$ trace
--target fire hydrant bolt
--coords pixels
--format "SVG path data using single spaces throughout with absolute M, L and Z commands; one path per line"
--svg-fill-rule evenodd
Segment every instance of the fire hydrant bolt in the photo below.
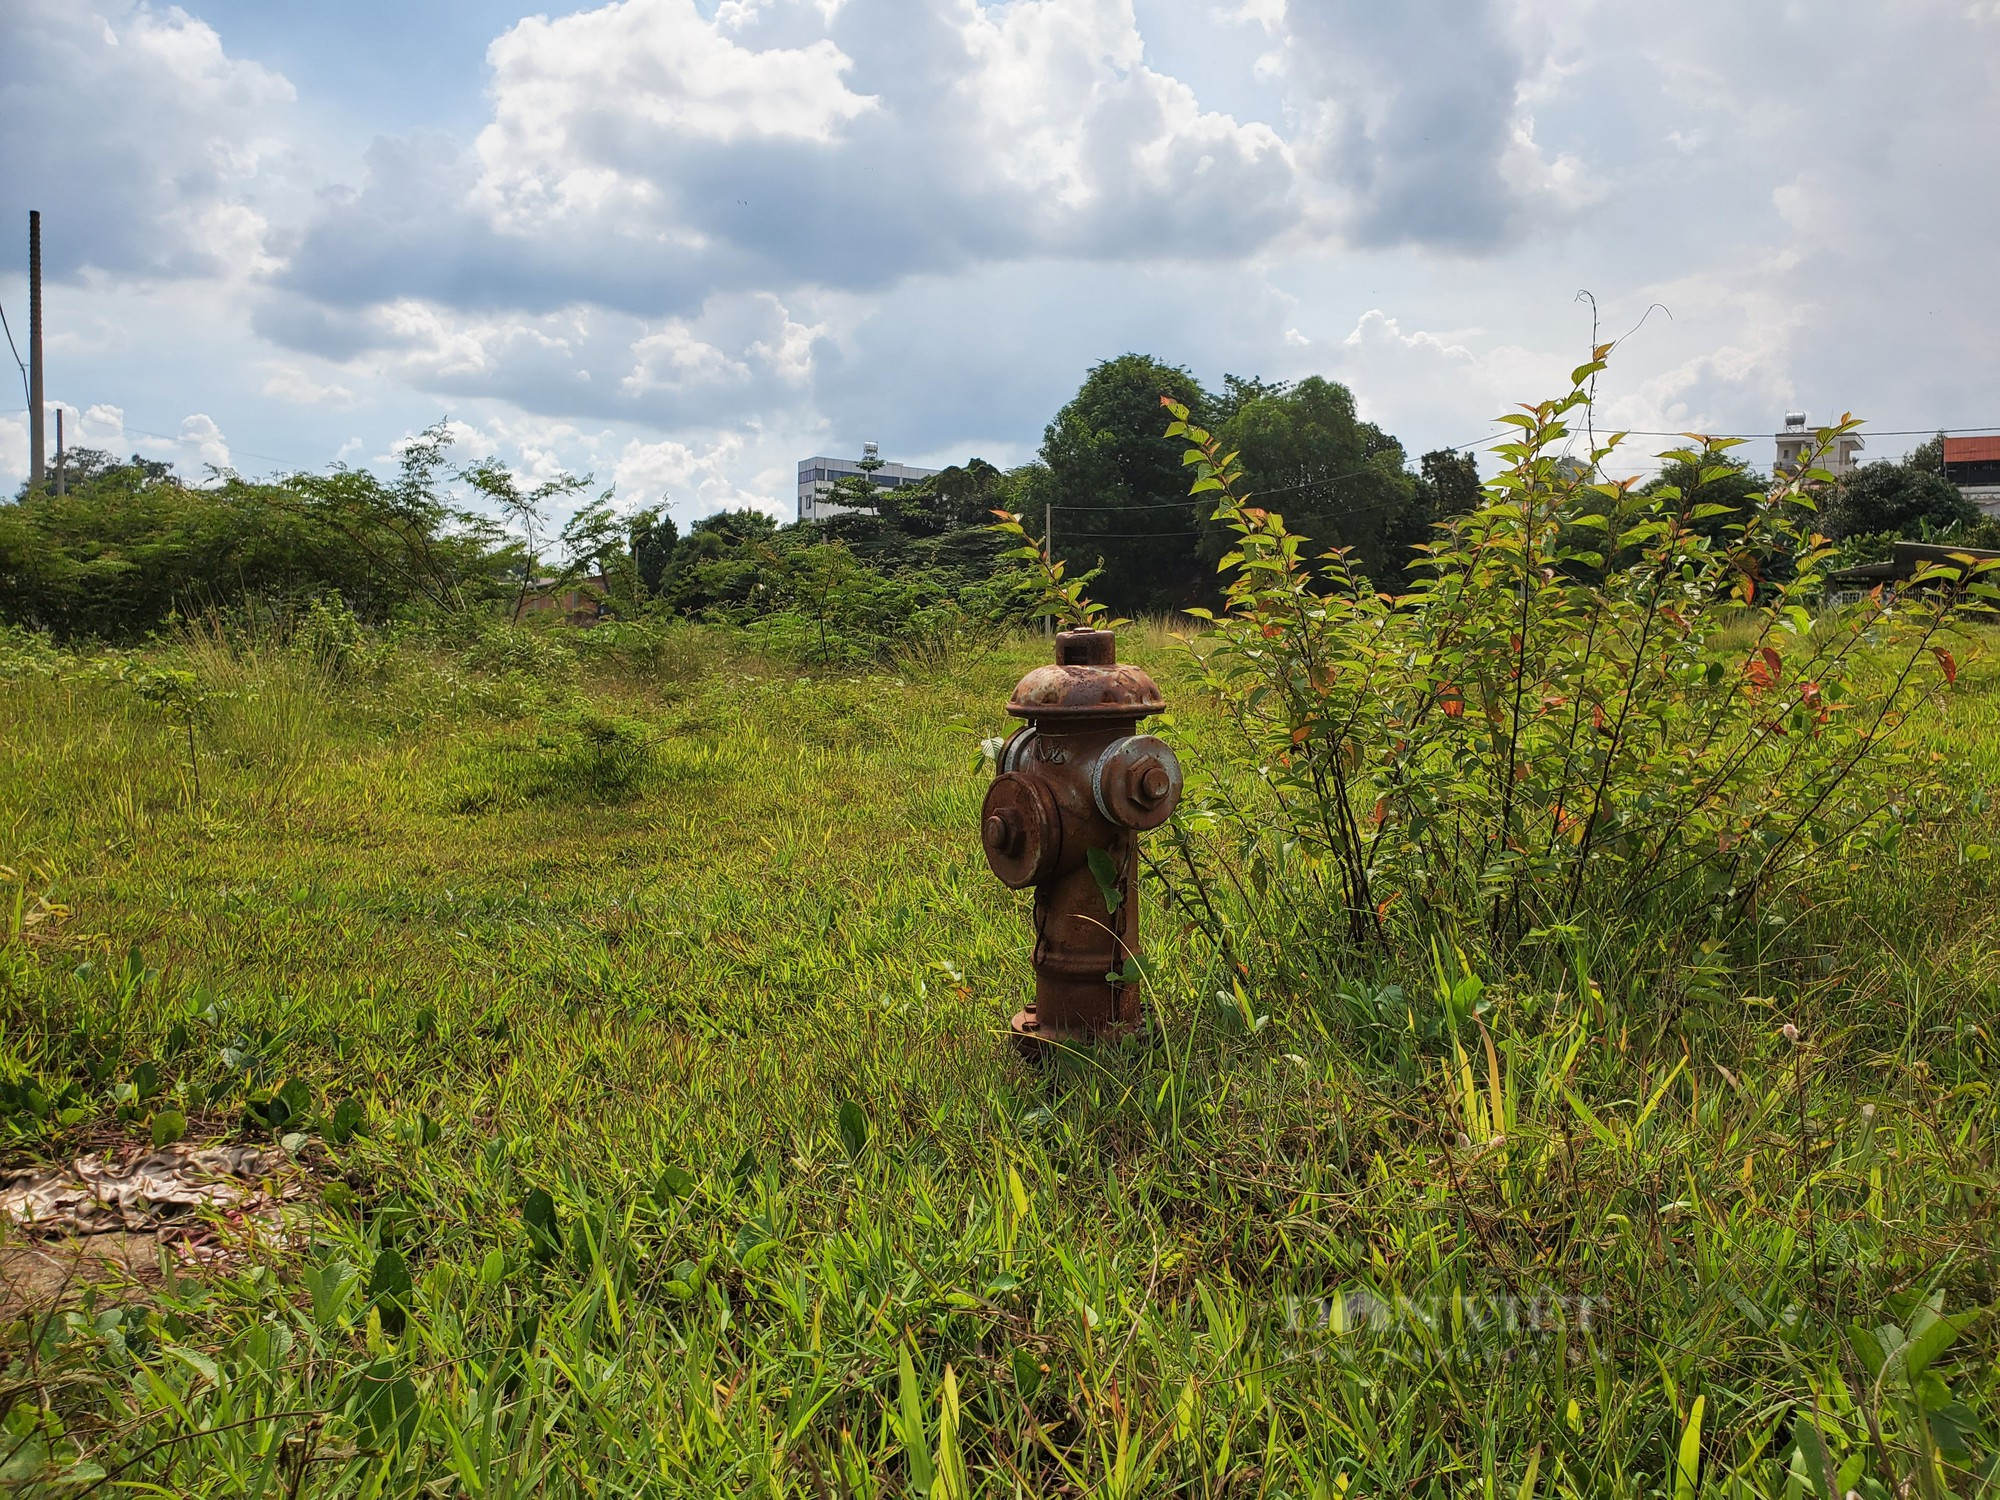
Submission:
M 1139 955 L 1136 835 L 1167 822 L 1178 802 L 1183 779 L 1174 752 L 1161 739 L 1135 733 L 1140 720 L 1165 708 L 1157 688 L 1145 671 L 1116 663 L 1114 636 L 1108 631 L 1078 630 L 1058 635 L 1055 664 L 1031 671 L 1015 689 L 1007 712 L 1028 722 L 1007 741 L 982 811 L 982 842 L 993 873 L 1011 888 L 1034 887 L 1036 1000 L 1013 1019 L 1014 1033 L 1026 1045 L 1079 1042 L 1133 1030 L 1140 1022 L 1140 995 L 1131 960 Z M 1089 857 L 1094 850 L 1108 856 L 1119 900 L 1107 902 L 1104 884 Z

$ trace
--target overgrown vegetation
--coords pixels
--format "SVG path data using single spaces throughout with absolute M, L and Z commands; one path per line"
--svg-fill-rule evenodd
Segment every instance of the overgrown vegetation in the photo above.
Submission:
M 971 633 L 1018 620 L 1015 579 L 997 572 L 986 512 L 1000 476 L 985 464 L 949 471 L 909 494 L 857 493 L 842 497 L 865 509 L 821 523 L 782 527 L 756 510 L 729 511 L 697 521 L 685 536 L 659 508 L 621 515 L 608 492 L 560 516 L 587 489 L 588 479 L 563 473 L 527 488 L 493 458 L 454 469 L 449 431 L 441 424 L 403 447 L 394 481 L 352 468 L 253 483 L 227 473 L 211 486 L 184 485 L 161 463 L 116 463 L 85 449 L 68 456 L 68 494 L 27 493 L 0 509 L 0 621 L 74 640 L 132 641 L 217 610 L 263 617 L 279 632 L 317 628 L 335 616 L 432 635 L 460 632 L 484 619 L 690 619 L 754 628 L 765 650 L 811 666 L 855 665 L 909 649 L 951 652 Z
M 136 651 L 69 648 L 16 632 L 0 648 L 0 1125 L 10 1160 L 238 1134 L 295 1152 L 315 1191 L 297 1222 L 225 1225 L 223 1262 L 99 1284 L 8 1314 L 0 1472 L 23 1493 L 1092 1495 L 1933 1496 L 1990 1493 L 2000 1453 L 1992 1332 L 1999 680 L 1990 633 L 1933 590 L 1818 610 L 1817 476 L 1771 491 L 1711 446 L 1686 449 L 1646 488 L 1566 459 L 1578 395 L 1521 412 L 1502 475 L 1437 533 L 1392 601 L 1366 566 L 1256 504 L 1224 433 L 1174 412 L 1205 525 L 1233 538 L 1217 620 L 1187 641 L 1127 625 L 1119 649 L 1161 680 L 1193 792 L 1176 824 L 1149 839 L 1147 999 L 1160 1045 L 1024 1067 L 1002 1044 L 1004 1020 L 1027 985 L 1027 911 L 979 863 L 980 743 L 1045 642 L 987 630 L 977 651 L 835 649 L 851 627 L 809 603 L 662 609 L 577 632 L 507 624 L 505 607 L 383 626 L 323 599 L 290 615 L 219 614 Z M 644 591 L 813 586 L 821 547 L 885 578 L 950 566 L 972 520 L 923 535 L 883 511 L 785 543 L 740 517 L 664 541 L 657 517 L 623 543 Z M 975 472 L 956 493 L 1007 515 L 977 566 L 1033 566 L 1010 609 L 1102 624 L 1091 570 L 1037 545 L 1016 492 Z M 1927 580 L 1976 598 L 1984 579 L 1963 567 Z
M 1567 451 L 1608 347 L 1577 371 L 1572 392 L 1509 416 L 1520 436 L 1494 450 L 1507 463 L 1480 506 L 1419 547 L 1414 588 L 1399 598 L 1377 593 L 1346 548 L 1327 555 L 1321 578 L 1281 513 L 1245 505 L 1239 457 L 1169 397 L 1169 429 L 1237 545 L 1225 559 L 1227 608 L 1202 651 L 1206 684 L 1235 725 L 1262 795 L 1246 805 L 1229 794 L 1180 826 L 1225 825 L 1220 857 L 1283 874 L 1261 883 L 1257 909 L 1214 918 L 1217 942 L 1261 919 L 1279 970 L 1322 982 L 1326 931 L 1353 945 L 1478 941 L 1500 962 L 1549 978 L 1581 968 L 1652 984 L 1784 919 L 1788 895 L 1819 862 L 1892 858 L 1907 826 L 1949 804 L 1949 784 L 1897 737 L 1957 675 L 1944 630 L 1958 605 L 2000 598 L 1991 561 L 1933 565 L 1898 594 L 1815 614 L 1832 548 L 1816 531 L 1816 494 L 1832 477 L 1810 466 L 1766 494 L 1747 492 L 1722 440 L 1665 454 L 1663 481 L 1643 487 L 1599 476 L 1621 440 L 1614 436 L 1579 463 Z M 1230 904 L 1188 861 L 1204 911 Z

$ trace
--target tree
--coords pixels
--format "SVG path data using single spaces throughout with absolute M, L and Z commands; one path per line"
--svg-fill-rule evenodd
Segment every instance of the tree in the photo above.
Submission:
M 995 508 L 1009 508 L 1019 483 L 987 462 L 976 458 L 915 483 L 875 490 L 864 497 L 857 491 L 842 492 L 849 479 L 837 482 L 832 499 L 853 508 L 801 528 L 842 544 L 869 566 L 893 570 L 933 570 L 953 576 L 945 582 L 969 583 L 993 576 L 1003 545 L 990 529 Z M 843 492 L 854 494 L 854 500 L 842 500 Z
M 629 615 L 635 612 L 640 600 L 639 580 L 628 545 L 630 523 L 613 508 L 613 490 L 607 489 L 595 502 L 576 511 L 564 525 L 560 534 L 564 560 L 549 589 L 559 595 L 580 585 L 589 593 L 598 593 L 614 614 Z
M 589 483 L 589 477 L 560 473 L 531 489 L 523 490 L 510 470 L 495 457 L 490 456 L 460 471 L 458 477 L 497 507 L 503 516 L 521 530 L 525 548 L 512 615 L 518 621 L 530 593 L 547 586 L 537 576 L 550 503 L 580 491 Z
M 916 485 L 884 495 L 883 510 L 913 534 L 925 539 L 919 550 L 920 565 L 949 573 L 969 583 L 992 578 L 1000 569 L 999 557 L 1007 544 L 991 528 L 996 510 L 1019 511 L 1025 482 L 1023 470 L 1005 472 L 977 457 L 960 466 L 952 466 Z
M 373 566 L 381 581 L 372 591 L 357 593 L 340 588 L 349 606 L 366 614 L 388 607 L 369 598 L 368 592 L 419 597 L 438 609 L 458 609 L 482 592 L 495 565 L 511 561 L 511 549 L 494 523 L 452 504 L 440 487 L 450 476 L 448 454 L 454 439 L 442 420 L 403 444 L 395 480 L 386 483 L 371 472 L 336 464 L 327 474 L 296 473 L 277 485 L 262 488 L 262 500 L 271 507 L 330 529 Z M 321 560 L 321 572 L 344 572 L 332 558 Z
M 1249 402 L 1265 398 L 1283 396 L 1291 387 L 1291 381 L 1268 381 L 1258 377 L 1225 373 L 1222 392 L 1209 398 L 1211 420 L 1219 427 L 1227 423 Z
M 1744 461 L 1724 454 L 1710 456 L 1699 466 L 1678 459 L 1664 463 L 1659 472 L 1640 489 L 1642 494 L 1653 496 L 1670 487 L 1679 491 L 1681 503 L 1689 515 L 1689 529 L 1712 539 L 1720 539 L 1730 527 L 1744 525 L 1752 508 L 1763 500 L 1771 481 Z M 1695 510 L 1721 505 L 1727 509 L 1696 516 Z
M 64 475 L 66 487 L 90 483 L 122 470 L 127 472 L 139 483 L 180 483 L 169 462 L 146 459 L 135 453 L 122 465 L 108 451 L 82 447 L 69 447 L 64 454 Z M 29 483 L 24 480 L 17 491 L 16 501 L 25 501 L 30 495 Z
M 1822 509 L 1822 525 L 1837 540 L 1882 534 L 1914 539 L 1943 534 L 1978 523 L 1981 513 L 1942 473 L 1942 437 L 1920 446 L 1900 461 L 1880 461 L 1860 466 L 1841 479 Z
M 1293 531 L 1309 540 L 1311 557 L 1335 548 L 1351 549 L 1354 562 L 1383 588 L 1398 583 L 1411 547 L 1429 523 L 1419 504 L 1419 484 L 1406 470 L 1402 444 L 1374 424 L 1360 419 L 1349 388 L 1313 375 L 1288 387 L 1270 387 L 1258 382 L 1237 382 L 1243 395 L 1234 414 L 1217 429 L 1225 448 L 1239 452 L 1251 504 L 1281 513 Z M 1206 540 L 1205 555 L 1217 559 L 1228 549 L 1228 532 L 1216 526 Z
M 886 491 L 874 481 L 871 470 L 860 474 L 843 474 L 834 480 L 828 490 L 819 496 L 816 505 L 837 509 L 838 513 L 824 518 L 830 523 L 852 514 L 874 515 Z M 863 460 L 872 463 L 877 470 L 882 466 L 882 460 Z
M 778 528 L 773 518 L 762 512 L 747 508 L 716 513 L 695 522 L 676 546 L 656 592 L 663 606 L 678 614 L 696 616 L 715 608 L 736 609 L 748 607 L 765 584 Z
M 1435 522 L 1456 515 L 1466 514 L 1477 508 L 1481 495 L 1481 482 L 1476 461 L 1469 455 L 1456 450 L 1440 449 L 1422 455 L 1418 485 L 1419 508 L 1428 522 Z
M 1209 582 L 1197 556 L 1201 505 L 1189 501 L 1186 476 L 1177 447 L 1160 440 L 1162 395 L 1204 411 L 1208 399 L 1187 370 L 1135 353 L 1099 363 L 1045 431 L 1040 467 L 1025 474 L 1018 502 L 1038 528 L 1046 508 L 1053 502 L 1056 553 L 1076 572 L 1103 560 L 1106 570 L 1097 591 L 1115 612 L 1129 614 L 1182 607 L 1203 597 Z
M 629 519 L 628 545 L 642 589 L 649 598 L 661 595 L 663 579 L 680 539 L 678 528 L 673 518 L 662 509 L 657 507 L 641 510 Z

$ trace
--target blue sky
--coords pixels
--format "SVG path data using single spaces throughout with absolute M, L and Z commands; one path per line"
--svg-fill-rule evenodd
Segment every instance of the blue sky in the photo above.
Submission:
M 1607 335 L 1631 329 L 1604 389 L 1604 422 L 1644 429 L 1769 432 L 1793 404 L 1820 418 L 1850 408 L 1885 429 L 2000 426 L 2000 313 L 1990 248 L 2000 241 L 2000 5 L 1990 0 L 1638 6 L 1576 0 L 637 0 L 536 14 L 490 2 L 13 0 L 0 20 L 0 133 L 34 148 L 0 158 L 0 304 L 24 323 L 25 210 L 45 212 L 50 391 L 89 444 L 243 471 L 389 461 L 400 438 L 448 415 L 469 458 L 492 452 L 527 475 L 588 469 L 631 504 L 667 501 L 684 520 L 734 503 L 789 510 L 795 460 L 876 440 L 895 460 L 1020 462 L 1092 362 L 1135 348 L 1184 364 L 1212 383 L 1225 372 L 1340 378 L 1412 451 L 1479 438 L 1505 404 L 1550 393 L 1588 345 L 1593 292 Z M 0 400 L 0 484 L 26 470 L 25 410 Z M 1882 435 L 1869 454 L 1901 452 L 1913 438 Z

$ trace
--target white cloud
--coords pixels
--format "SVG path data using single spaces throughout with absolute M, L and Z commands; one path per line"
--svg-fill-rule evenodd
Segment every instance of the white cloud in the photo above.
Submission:
M 825 37 L 805 47 L 748 48 L 727 35 L 734 17 L 702 18 L 692 0 L 624 0 L 557 20 L 531 15 L 494 42 L 487 53 L 494 72 L 494 119 L 477 141 L 482 174 L 473 199 L 501 227 L 518 233 L 581 214 L 642 214 L 663 232 L 672 196 L 659 180 L 688 145 L 781 142 L 827 144 L 877 101 L 851 93 L 841 80 L 853 62 Z
M 1540 26 L 1509 13 L 1498 0 L 1414 0 L 1388 7 L 1362 0 L 1325 0 L 1286 8 L 1276 65 L 1300 123 L 1296 147 L 1319 195 L 1321 215 L 1349 242 L 1365 246 L 1416 244 L 1476 254 L 1516 240 L 1538 217 L 1566 211 L 1593 195 L 1580 160 L 1544 159 L 1527 101 L 1546 80 Z
M 82 411 L 77 441 L 82 444 L 117 453 L 125 441 L 124 412 L 120 407 L 106 403 L 96 403 Z
M 17 483 L 25 479 L 29 470 L 29 437 L 27 413 L 23 411 L 0 418 L 0 469 Z
M 748 448 L 744 436 L 733 433 L 700 448 L 672 439 L 653 442 L 631 439 L 618 457 L 612 475 L 620 496 L 628 503 L 643 505 L 667 502 L 684 516 L 704 514 L 723 509 L 751 508 L 789 521 L 794 504 L 778 498 L 769 473 L 759 477 L 766 482 L 751 489 L 743 488 L 736 474 Z
M 178 442 L 183 452 L 191 452 L 199 464 L 219 469 L 230 468 L 230 448 L 215 420 L 205 414 L 197 412 L 182 420 Z
M 1218 207 L 1217 179 L 1228 177 L 1243 195 L 1238 207 L 1267 222 L 1288 192 L 1290 166 L 1286 144 L 1269 126 L 1203 110 L 1190 87 L 1145 66 L 1144 45 L 1128 0 L 1013 0 L 1001 6 L 956 6 L 959 55 L 945 106 L 932 123 L 951 138 L 951 158 L 961 172 L 973 166 L 1039 223 L 1047 245 L 1101 241 L 1113 226 L 1089 222 L 1094 210 L 1117 207 L 1172 219 L 1181 194 Z
M 274 167 L 292 160 L 289 113 L 295 91 L 283 75 L 226 54 L 216 30 L 180 9 L 113 0 L 87 7 L 72 0 L 12 0 L 0 60 L 0 139 L 34 145 L 0 157 L 0 200 L 48 206 L 44 255 L 51 276 L 67 276 L 86 264 L 117 271 L 176 275 L 257 273 L 274 269 L 266 217 L 254 200 L 268 185 Z
M 766 299 L 777 316 L 778 328 L 774 336 L 751 344 L 751 353 L 766 361 L 775 375 L 787 385 L 800 386 L 809 379 L 813 370 L 813 348 L 816 340 L 828 334 L 832 326 L 830 321 L 809 324 L 795 320 L 776 296 L 767 294 Z
M 1492 415 L 1512 403 L 1559 393 L 1555 386 L 1572 361 L 1496 338 L 1485 328 L 1404 331 L 1402 319 L 1378 307 L 1363 312 L 1337 346 L 1304 341 L 1305 360 L 1296 366 L 1341 379 L 1355 390 L 1361 414 L 1395 432 L 1414 435 L 1411 416 L 1428 406 L 1433 413 L 1427 437 L 1417 439 L 1420 446 L 1465 443 L 1490 430 Z
M 1254 249 L 1297 219 L 1289 147 L 1271 126 L 1203 109 L 1189 86 L 1149 67 L 1129 0 L 945 0 L 914 10 L 900 0 L 853 0 L 831 12 L 794 0 L 700 16 L 690 0 L 624 0 L 590 11 L 522 22 L 491 47 L 493 118 L 470 156 L 432 139 L 375 143 L 360 191 L 329 195 L 300 238 L 282 281 L 331 310 L 319 322 L 295 316 L 282 335 L 323 351 L 355 338 L 350 311 L 402 299 L 547 311 L 584 300 L 644 317 L 685 315 L 719 292 L 798 294 L 803 287 L 874 291 L 916 272 L 1052 254 L 1089 258 L 1220 256 Z
M 168 461 L 190 479 L 201 482 L 207 469 L 231 470 L 231 447 L 218 423 L 206 413 L 193 413 L 181 419 L 175 434 L 159 434 L 126 427 L 124 411 L 114 405 L 99 403 L 84 409 L 72 441 L 79 447 L 100 448 L 118 460 L 130 453 Z
M 343 407 L 353 406 L 355 399 L 353 391 L 337 382 L 317 380 L 296 364 L 284 362 L 271 362 L 266 365 L 268 374 L 262 385 L 263 394 L 301 405 Z
M 623 388 L 637 396 L 661 389 L 671 389 L 693 382 L 710 382 L 723 379 L 740 380 L 749 376 L 748 366 L 694 335 L 685 320 L 673 319 L 657 330 L 647 334 L 633 344 L 634 366 L 623 382 Z
M 1235 5 L 1218 5 L 1210 12 L 1217 21 L 1223 24 L 1259 26 L 1267 32 L 1275 32 L 1283 26 L 1287 12 L 1286 0 L 1236 0 Z

